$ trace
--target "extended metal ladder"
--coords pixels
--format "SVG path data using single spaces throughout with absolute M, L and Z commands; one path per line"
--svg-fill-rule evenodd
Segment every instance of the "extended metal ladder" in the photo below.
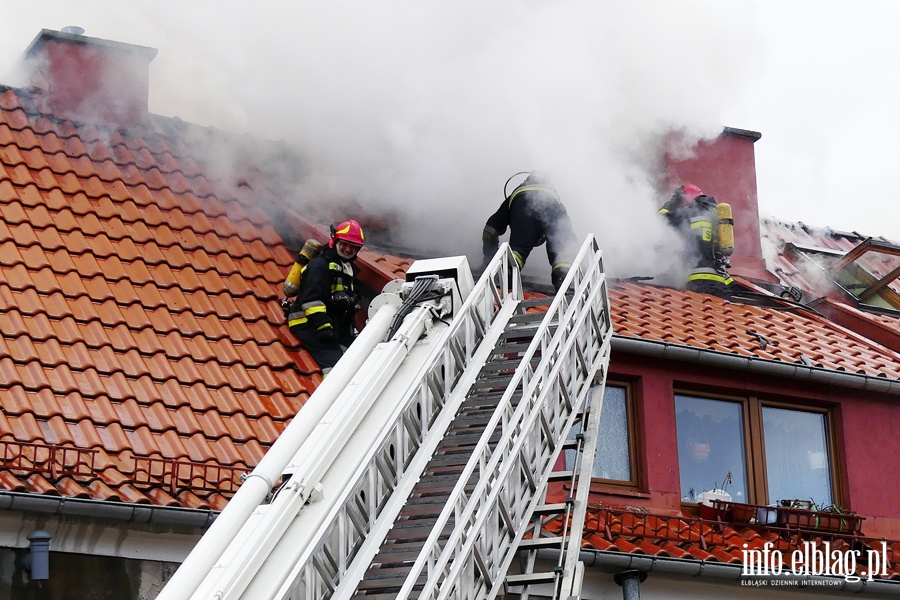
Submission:
M 353 597 L 361 599 L 396 599 L 426 542 L 481 439 L 531 341 L 553 298 L 538 298 L 520 303 L 462 404 L 405 503 Z M 464 492 L 469 495 L 475 489 L 479 473 L 470 472 L 465 483 Z M 455 524 L 452 514 L 438 539 L 445 544 Z M 487 440 L 488 448 L 495 450 L 502 432 L 494 430 Z M 509 398 L 514 408 L 521 398 L 521 392 Z M 532 366 L 537 367 L 540 358 L 539 354 L 531 359 Z
M 297 473 L 296 500 L 281 501 L 281 494 L 249 514 L 283 463 L 306 465 L 318 474 L 317 459 L 300 451 L 294 459 L 285 458 L 302 440 L 283 446 L 264 471 L 259 466 L 252 475 L 253 494 L 232 500 L 237 521 L 219 524 L 213 540 L 194 551 L 164 591 L 165 598 L 272 598 L 302 600 L 348 599 L 356 596 L 382 598 L 494 598 L 507 587 L 505 577 L 536 508 L 543 504 L 544 489 L 570 429 L 594 384 L 605 379 L 612 330 L 601 252 L 592 236 L 583 245 L 559 294 L 553 299 L 523 302 L 518 271 L 505 243 L 448 325 L 421 324 L 377 347 L 380 353 L 398 357 L 409 347 L 409 358 L 388 375 L 366 364 L 362 371 L 383 382 L 369 399 L 365 378 L 358 375 L 343 393 L 337 391 L 341 362 L 324 383 L 336 389 L 329 413 L 339 419 L 345 395 L 352 406 L 371 405 L 382 414 L 359 421 L 368 430 L 365 446 L 346 444 L 354 460 L 328 459 L 344 481 L 336 488 L 326 470 L 312 479 Z M 565 564 L 558 570 L 560 597 L 577 596 L 577 559 L 581 530 L 572 527 Z M 258 538 L 254 544 L 266 553 L 246 553 L 245 532 Z M 204 576 L 212 568 L 233 583 L 219 584 Z M 241 582 L 230 577 L 238 569 Z M 356 464 L 349 472 L 342 464 Z
M 607 289 L 601 254 L 592 238 L 584 245 L 562 289 L 545 312 L 528 312 L 547 301 L 522 302 L 506 327 L 431 458 L 363 578 L 349 598 L 456 598 L 460 599 L 493 598 L 507 589 L 505 576 L 536 507 L 543 505 L 543 492 L 566 437 L 597 378 L 604 383 L 609 357 L 611 330 Z M 589 485 L 581 487 L 582 497 L 571 504 L 574 525 L 563 543 L 564 557 L 553 574 L 557 598 L 577 597 L 581 585 L 577 561 Z M 589 480 L 591 465 L 584 465 Z

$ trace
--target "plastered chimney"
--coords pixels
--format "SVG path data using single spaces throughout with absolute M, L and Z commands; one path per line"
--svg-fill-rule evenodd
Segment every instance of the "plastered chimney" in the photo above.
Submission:
M 761 133 L 726 127 L 716 139 L 700 141 L 694 148 L 685 148 L 683 137 L 677 134 L 669 135 L 665 157 L 665 171 L 669 194 L 682 184 L 691 183 L 699 186 L 705 194 L 715 197 L 720 202 L 727 202 L 732 206 L 735 236 L 735 250 L 730 260 L 732 265 L 730 273 L 761 283 L 778 283 L 777 277 L 767 271 L 762 254 L 755 164 L 754 143 L 761 138 Z
M 80 28 L 66 28 L 65 33 L 43 29 L 27 49 L 23 60 L 39 110 L 65 119 L 115 127 L 128 127 L 148 122 L 149 63 L 158 54 L 156 49 L 121 43 L 80 35 Z

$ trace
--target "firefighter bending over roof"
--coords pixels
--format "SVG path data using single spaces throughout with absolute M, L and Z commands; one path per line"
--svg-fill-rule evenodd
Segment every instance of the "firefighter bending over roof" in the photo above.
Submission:
M 310 260 L 302 270 L 297 296 L 289 308 L 288 321 L 290 331 L 297 337 L 326 375 L 338 361 L 355 337 L 353 319 L 360 306 L 355 286 L 359 268 L 353 263 L 364 243 L 364 232 L 356 220 L 347 220 L 332 229 L 332 236 L 327 248 Z
M 692 184 L 685 184 L 677 189 L 670 200 L 657 212 L 687 239 L 689 247 L 688 259 L 691 270 L 687 278 L 686 289 L 697 292 L 714 294 L 727 300 L 731 299 L 733 280 L 725 270 L 730 267 L 729 258 L 733 251 L 733 223 L 730 205 L 718 202 L 713 197 L 704 195 L 700 188 Z
M 556 191 L 543 175 L 532 171 L 522 184 L 515 188 L 498 209 L 487 221 L 483 231 L 483 250 L 485 262 L 490 260 L 499 247 L 499 236 L 510 230 L 509 244 L 521 270 L 533 248 L 546 242 L 548 257 L 551 267 L 551 278 L 554 288 L 558 291 L 569 270 L 577 248 L 577 240 L 570 218 Z

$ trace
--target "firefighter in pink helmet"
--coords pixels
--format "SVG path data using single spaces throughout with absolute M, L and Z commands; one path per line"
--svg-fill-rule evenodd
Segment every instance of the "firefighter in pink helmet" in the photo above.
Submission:
M 299 291 L 289 310 L 288 323 L 290 330 L 300 341 L 326 375 L 337 362 L 356 336 L 353 319 L 360 306 L 356 290 L 359 268 L 353 263 L 364 244 L 364 233 L 358 222 L 350 219 L 332 228 L 331 240 L 326 248 L 303 268 Z
M 714 197 L 705 195 L 697 185 L 685 184 L 676 189 L 670 200 L 658 212 L 687 240 L 688 252 L 686 258 L 690 269 L 685 288 L 691 291 L 711 294 L 730 300 L 732 296 L 733 280 L 725 269 L 729 266 L 727 257 L 722 254 L 718 238 L 719 220 L 717 212 L 717 202 Z

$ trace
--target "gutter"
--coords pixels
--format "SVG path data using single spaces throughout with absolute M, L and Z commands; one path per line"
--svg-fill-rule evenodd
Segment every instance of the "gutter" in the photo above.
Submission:
M 209 510 L 184 508 L 77 498 L 40 495 L 18 492 L 0 491 L 0 510 L 16 511 L 57 516 L 66 516 L 85 517 L 129 523 L 190 527 L 205 529 L 211 525 L 218 515 L 217 511 Z
M 768 359 L 728 354 L 720 352 L 668 343 L 613 335 L 611 343 L 612 351 L 651 357 L 667 359 L 707 366 L 770 376 L 894 395 L 900 395 L 900 380 L 894 380 L 862 374 L 843 372 L 799 364 L 793 364 Z
M 630 554 L 620 552 L 593 550 L 582 550 L 579 555 L 579 559 L 587 567 L 601 567 L 618 572 L 632 570 L 648 573 L 654 573 L 735 581 L 759 581 L 759 577 L 742 577 L 743 565 L 666 557 Z M 834 577 L 790 574 L 786 575 L 765 577 L 769 580 L 798 582 L 792 585 L 786 585 L 780 589 L 789 590 L 804 589 L 808 590 L 889 595 L 900 595 L 900 581 L 884 580 L 873 580 L 847 581 L 842 577 Z M 539 557 L 554 562 L 559 559 L 558 550 L 544 549 L 537 552 Z

